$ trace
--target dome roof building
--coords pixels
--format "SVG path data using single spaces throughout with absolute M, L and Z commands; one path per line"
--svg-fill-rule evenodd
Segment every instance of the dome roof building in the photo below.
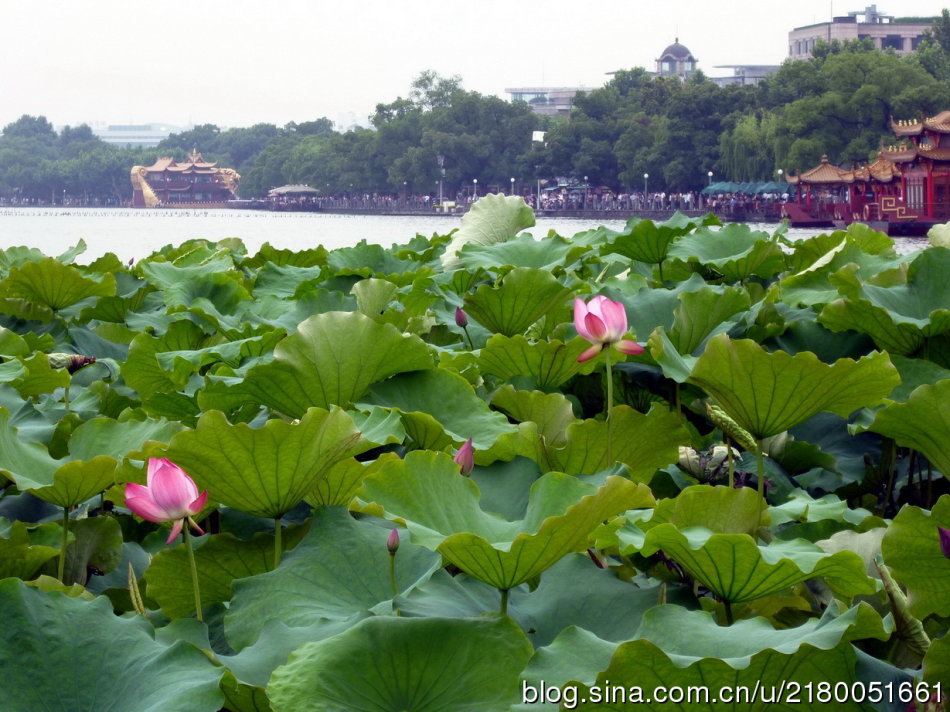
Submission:
M 661 76 L 677 76 L 684 80 L 697 70 L 698 61 L 692 54 L 688 48 L 678 42 L 676 37 L 674 43 L 665 48 L 656 62 L 656 73 Z

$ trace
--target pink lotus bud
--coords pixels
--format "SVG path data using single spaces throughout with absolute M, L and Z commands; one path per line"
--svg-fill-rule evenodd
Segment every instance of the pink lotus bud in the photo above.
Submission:
M 207 503 L 208 491 L 206 490 L 200 494 L 193 480 L 177 465 L 166 459 L 150 458 L 148 465 L 146 486 L 134 483 L 126 483 L 125 494 L 126 506 L 135 514 L 144 519 L 154 522 L 175 522 L 165 544 L 169 544 L 181 533 L 185 519 L 199 533 L 204 533 L 190 518 L 200 513 Z
M 390 555 L 395 555 L 398 550 L 400 543 L 400 538 L 398 528 L 393 528 L 387 539 L 387 549 Z
M 588 548 L 587 553 L 596 566 L 601 569 L 607 569 L 607 562 L 601 553 L 592 548 Z
M 472 438 L 469 438 L 457 452 L 453 459 L 460 467 L 462 475 L 466 477 L 470 475 L 474 467 L 474 451 L 472 443 Z
M 455 312 L 455 322 L 458 327 L 465 328 L 468 324 L 468 319 L 467 315 L 460 307 L 456 307 Z
M 939 537 L 941 550 L 945 557 L 950 558 L 950 529 L 938 526 Z

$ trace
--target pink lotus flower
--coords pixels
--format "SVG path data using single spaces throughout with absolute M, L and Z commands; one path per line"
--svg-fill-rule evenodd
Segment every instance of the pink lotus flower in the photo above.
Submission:
M 942 553 L 950 560 L 950 529 L 938 526 L 939 540 Z
M 472 443 L 472 438 L 469 438 L 457 452 L 453 459 L 460 467 L 462 475 L 466 477 L 470 475 L 474 467 L 474 451 Z
M 387 539 L 387 550 L 391 555 L 395 555 L 398 550 L 400 543 L 399 528 L 393 528 L 390 533 Z
M 463 328 L 468 325 L 468 319 L 467 315 L 460 307 L 456 307 L 455 312 L 455 322 L 458 326 Z
M 634 341 L 623 338 L 627 331 L 627 317 L 623 304 L 612 301 L 601 295 L 593 297 L 586 305 L 582 299 L 576 298 L 574 302 L 574 324 L 578 334 L 593 344 L 578 357 L 578 362 L 583 362 L 594 357 L 606 346 L 613 346 L 619 351 L 626 354 L 638 354 L 644 352 L 644 348 Z
M 175 521 L 166 543 L 170 545 L 182 530 L 186 518 L 190 526 L 200 534 L 204 533 L 191 518 L 199 513 L 205 507 L 208 497 L 207 489 L 199 495 L 195 482 L 178 466 L 167 459 L 151 458 L 148 463 L 147 478 L 147 486 L 134 483 L 126 484 L 125 493 L 126 505 L 133 513 L 146 520 L 158 523 L 162 522 Z

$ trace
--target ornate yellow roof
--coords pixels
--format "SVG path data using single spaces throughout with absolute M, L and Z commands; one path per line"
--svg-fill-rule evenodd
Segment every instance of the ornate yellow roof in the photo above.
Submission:
M 797 176 L 787 175 L 787 182 L 791 184 L 804 183 L 802 184 L 841 185 L 855 182 L 853 172 L 844 170 L 837 166 L 831 165 L 827 155 L 823 155 L 821 159 L 821 163 L 816 167 L 802 173 Z

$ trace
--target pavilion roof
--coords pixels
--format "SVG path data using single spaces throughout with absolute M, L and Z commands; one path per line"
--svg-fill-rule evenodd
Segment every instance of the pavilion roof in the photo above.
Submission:
M 921 135 L 925 129 L 938 133 L 950 134 L 950 111 L 942 111 L 934 116 L 921 119 L 895 120 L 891 118 L 890 125 L 893 132 L 900 137 Z
M 796 176 L 787 176 L 788 183 L 793 185 L 801 183 L 816 185 L 840 185 L 854 183 L 854 173 L 830 164 L 827 155 L 823 155 L 819 165 Z

